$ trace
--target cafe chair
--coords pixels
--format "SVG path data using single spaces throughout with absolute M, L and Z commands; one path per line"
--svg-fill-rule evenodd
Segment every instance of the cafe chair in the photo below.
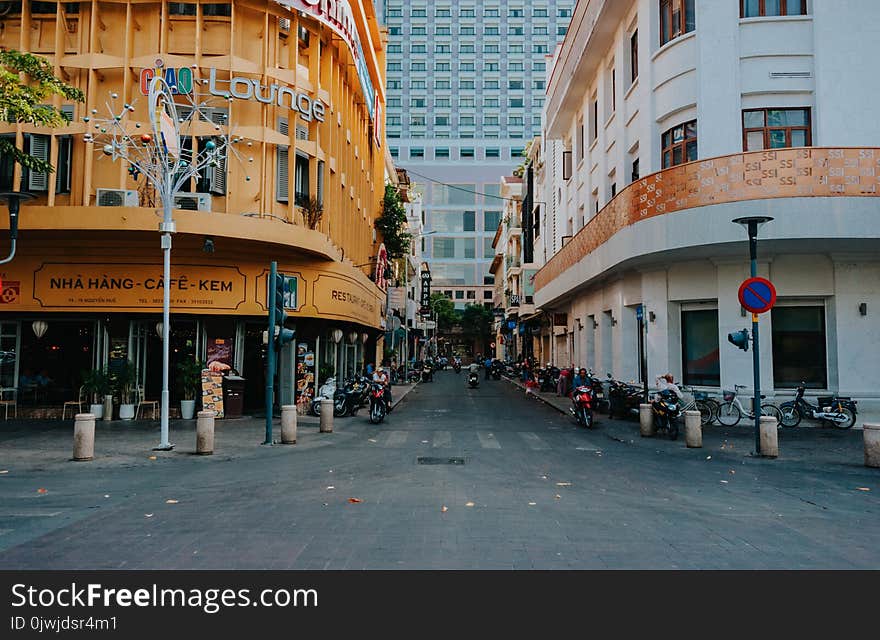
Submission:
M 0 388 L 0 406 L 3 406 L 5 411 L 5 415 L 4 419 L 8 419 L 8 411 L 10 406 L 12 406 L 14 410 L 14 417 L 17 418 L 17 396 L 18 388 Z
M 135 414 L 135 419 L 138 419 L 142 408 L 147 407 L 151 407 L 151 419 L 156 420 L 156 413 L 158 406 L 158 400 L 145 400 L 144 396 L 145 392 L 142 386 L 136 387 L 137 403 Z
M 84 399 L 84 388 L 82 385 L 79 389 L 77 400 L 71 400 L 63 402 L 62 419 L 63 421 L 66 417 L 66 412 L 69 406 L 73 413 L 73 407 L 76 407 L 76 412 L 74 416 L 78 413 L 82 413 L 82 408 L 86 401 Z

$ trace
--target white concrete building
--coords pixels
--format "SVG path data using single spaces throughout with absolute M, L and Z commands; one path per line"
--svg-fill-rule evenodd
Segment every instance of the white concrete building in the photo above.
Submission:
M 758 235 L 759 274 L 775 283 L 779 296 L 775 309 L 761 316 L 762 389 L 771 395 L 787 395 L 803 380 L 810 389 L 836 391 L 862 398 L 880 397 L 880 133 L 875 112 L 880 90 L 874 81 L 880 21 L 880 3 L 866 0 L 580 0 L 551 73 L 545 107 L 541 170 L 544 182 L 539 226 L 548 260 L 536 277 L 535 302 L 552 322 L 552 353 L 557 364 L 576 363 L 626 379 L 641 379 L 644 354 L 649 382 L 668 370 L 687 384 L 709 387 L 752 386 L 752 356 L 727 343 L 727 334 L 752 324 L 736 298 L 740 283 L 750 274 L 746 232 L 731 220 L 752 214 L 774 217 Z

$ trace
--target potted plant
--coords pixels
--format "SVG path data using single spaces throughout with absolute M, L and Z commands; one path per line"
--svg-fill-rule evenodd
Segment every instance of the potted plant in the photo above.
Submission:
M 101 419 L 103 415 L 104 404 L 103 403 L 104 398 L 112 389 L 111 381 L 106 371 L 102 370 L 92 370 L 81 372 L 84 390 L 90 397 L 91 401 L 89 412 L 95 415 L 96 419 Z
M 195 400 L 201 386 L 201 375 L 202 371 L 205 367 L 205 363 L 194 360 L 184 360 L 176 365 L 177 377 L 177 386 L 182 398 L 180 402 L 181 416 L 184 419 L 189 420 L 193 418 L 195 414 Z
M 137 371 L 135 366 L 131 361 L 126 361 L 115 374 L 113 380 L 115 389 L 119 396 L 120 405 L 119 414 L 119 418 L 123 420 L 130 420 L 134 418 L 135 412 L 135 408 L 133 396 L 137 378 Z

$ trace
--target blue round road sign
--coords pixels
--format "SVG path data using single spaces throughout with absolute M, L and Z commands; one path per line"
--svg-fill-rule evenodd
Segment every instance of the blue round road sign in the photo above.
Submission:
M 743 282 L 739 289 L 738 297 L 741 305 L 747 310 L 753 313 L 764 313 L 772 309 L 776 301 L 777 296 L 777 292 L 774 286 L 769 280 L 759 277 L 750 278 Z

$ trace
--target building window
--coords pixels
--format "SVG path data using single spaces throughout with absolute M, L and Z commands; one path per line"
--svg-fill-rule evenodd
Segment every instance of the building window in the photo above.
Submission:
M 807 15 L 807 0 L 740 0 L 742 18 L 766 16 Z
M 510 26 L 508 30 L 508 35 L 520 36 L 524 35 L 524 28 L 521 26 Z
M 533 17 L 548 17 L 548 10 L 545 8 L 537 8 L 533 9 Z
M 197 12 L 197 5 L 194 3 L 168 3 L 169 16 L 170 15 L 195 16 Z
M 545 54 L 549 53 L 548 45 L 540 44 L 533 44 L 533 53 L 538 53 Z
M 499 27 L 497 26 L 486 26 L 484 29 L 484 34 L 487 35 L 500 35 L 499 32 Z
M 576 148 L 577 160 L 579 164 L 584 159 L 585 153 L 584 121 L 582 116 L 577 120 L 576 139 Z
M 426 9 L 422 8 L 414 8 L 411 12 L 411 16 L 414 17 L 426 17 Z
M 471 159 L 475 157 L 475 152 L 474 148 L 460 148 L 460 157 L 463 158 Z
M 475 35 L 475 28 L 472 26 L 461 26 L 460 29 L 460 35 Z
M 416 158 L 424 158 L 424 148 L 410 148 L 409 152 L 409 156 L 411 159 Z
M 411 35 L 426 35 L 427 31 L 425 26 L 412 26 L 411 31 Z
M 558 14 L 559 17 L 564 18 L 571 18 L 572 14 L 572 13 L 571 9 L 559 9 Z
M 809 306 L 783 307 L 777 306 L 771 311 L 772 317 L 773 366 L 774 384 L 776 388 L 797 388 L 803 381 L 807 388 L 827 389 L 827 365 L 825 311 L 824 306 Z
M 66 193 L 70 191 L 71 175 L 71 138 L 67 136 L 58 136 L 57 140 L 58 146 L 58 158 L 55 174 L 55 193 Z M 50 158 L 51 136 L 31 134 L 24 134 L 23 152 L 48 162 Z M 21 187 L 23 191 L 48 192 L 51 174 L 33 172 L 22 166 Z M 0 189 L 7 191 L 12 191 L 15 164 L 10 156 L 3 154 L 0 158 Z M 14 144 L 15 136 L 2 136 Z
M 590 119 L 589 142 L 591 145 L 596 140 L 598 131 L 598 99 L 596 94 L 594 94 L 591 99 L 590 114 Z
M 719 329 L 718 310 L 706 310 L 682 311 L 682 331 L 681 342 L 682 346 L 683 382 L 687 385 L 720 386 Z
M 435 149 L 435 159 L 448 159 L 450 156 L 450 152 L 449 148 L 441 148 L 439 147 Z
M 389 149 L 390 155 L 394 158 L 398 158 L 399 156 L 399 148 L 395 147 L 390 147 Z
M 487 148 L 485 151 L 485 156 L 488 160 L 488 158 L 500 158 L 500 148 Z
M 460 290 L 456 290 L 455 293 L 455 299 L 457 300 L 464 299 L 464 294 L 465 292 Z
M 661 46 L 684 34 L 695 30 L 695 0 L 660 0 L 660 30 Z
M 638 77 L 638 32 L 636 29 L 630 37 L 630 84 L 634 83 Z
M 769 109 L 743 110 L 743 151 L 754 151 L 770 149 L 811 146 L 811 116 L 809 107 L 800 109 Z
M 664 169 L 696 160 L 698 151 L 697 142 L 697 122 L 695 120 L 674 127 L 662 134 L 662 168 Z
M 498 44 L 485 44 L 483 48 L 485 53 L 499 53 L 500 49 Z
M 484 291 L 483 294 L 483 299 L 486 300 L 492 300 L 493 296 L 493 292 L 491 291 Z
M 501 211 L 484 211 L 484 231 L 489 232 L 494 232 L 498 227 L 501 220 Z
M 484 16 L 487 17 L 499 17 L 499 9 L 495 8 L 488 8 L 484 10 Z
M 639 169 L 639 159 L 637 158 L 632 162 L 631 173 L 631 182 L 634 182 L 638 180 L 640 176 Z
M 447 8 L 437 8 L 435 14 L 436 17 L 451 17 L 451 9 Z
M 559 26 L 557 29 L 557 35 L 561 36 L 565 36 L 567 33 L 568 27 L 566 26 Z
M 509 106 L 512 108 L 521 108 L 524 106 L 524 102 L 522 98 L 510 98 L 509 101 Z

